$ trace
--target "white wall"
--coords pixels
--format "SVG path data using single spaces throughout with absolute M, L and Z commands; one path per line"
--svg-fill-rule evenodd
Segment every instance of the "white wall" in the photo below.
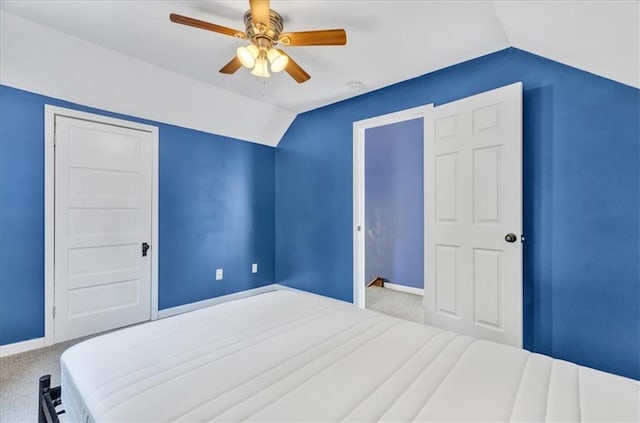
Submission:
M 0 84 L 97 108 L 262 144 L 275 146 L 296 116 L 293 112 L 239 95 L 186 77 L 21 18 L 3 11 L 0 14 Z

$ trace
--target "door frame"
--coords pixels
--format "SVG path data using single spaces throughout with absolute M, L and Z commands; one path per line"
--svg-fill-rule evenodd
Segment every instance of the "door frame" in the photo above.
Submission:
M 432 103 L 416 107 L 353 122 L 353 253 L 353 303 L 360 308 L 365 308 L 365 230 L 365 133 L 367 129 L 420 118 L 426 119 L 427 114 L 434 108 Z M 426 135 L 426 125 L 423 135 L 423 143 Z
M 55 287 L 54 264 L 54 257 L 55 245 L 54 241 L 55 231 L 54 215 L 55 211 L 55 154 L 54 145 L 55 117 L 60 116 L 123 127 L 147 132 L 151 134 L 152 150 L 152 165 L 151 244 L 151 309 L 150 320 L 156 320 L 158 316 L 158 263 L 159 241 L 158 233 L 159 163 L 159 131 L 158 127 L 81 111 L 44 104 L 45 129 L 44 140 L 44 244 L 44 342 L 45 346 L 54 345 L 54 323 L 53 312 L 55 303 L 54 294 Z

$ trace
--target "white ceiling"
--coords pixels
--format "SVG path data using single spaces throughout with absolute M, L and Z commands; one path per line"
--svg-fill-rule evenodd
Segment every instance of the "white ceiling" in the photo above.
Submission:
M 627 84 L 640 88 L 640 0 L 520 0 L 444 0 L 378 0 L 374 1 L 356 0 L 272 0 L 271 7 L 284 15 L 286 31 L 338 28 L 347 29 L 347 46 L 328 47 L 290 47 L 285 50 L 313 76 L 310 81 L 299 85 L 283 72 L 265 80 L 254 77 L 244 68 L 233 76 L 218 74 L 218 69 L 230 60 L 241 40 L 169 22 L 168 16 L 173 12 L 243 30 L 241 20 L 249 1 L 103 0 L 0 0 L 0 83 L 14 87 L 102 109 L 273 146 L 277 144 L 297 114 L 512 46 Z M 362 90 L 354 91 L 347 87 L 348 81 L 362 81 Z
M 346 28 L 348 36 L 348 45 L 332 47 L 286 47 L 289 54 L 312 75 L 311 81 L 298 85 L 285 72 L 264 80 L 254 77 L 244 68 L 232 76 L 218 74 L 218 69 L 228 61 L 243 41 L 206 31 L 171 23 L 167 16 L 173 12 L 243 30 L 242 17 L 249 1 L 156 1 L 60 0 L 32 1 L 0 0 L 0 10 L 23 18 L 215 88 L 234 101 L 248 97 L 255 100 L 250 111 L 255 114 L 255 103 L 276 108 L 285 128 L 293 114 L 319 107 L 511 46 L 522 49 L 640 88 L 640 2 L 635 0 L 505 1 L 446 1 L 354 0 L 316 1 L 272 0 L 271 7 L 281 13 L 285 20 L 285 31 L 337 28 Z M 348 90 L 347 81 L 360 81 L 365 85 L 361 91 Z M 277 130 L 268 141 L 252 139 L 273 146 Z M 256 134 L 267 129 L 255 128 Z
M 626 84 L 640 88 L 640 1 L 635 0 L 617 1 L 602 1 L 557 0 L 548 2 L 532 1 L 494 1 L 494 7 L 508 37 L 510 45 Z
M 199 81 L 50 28 L 3 11 L 0 15 L 0 84 L 11 87 L 99 109 L 150 120 L 271 146 L 276 145 L 295 118 L 296 114 L 273 105 L 240 95 L 216 86 Z

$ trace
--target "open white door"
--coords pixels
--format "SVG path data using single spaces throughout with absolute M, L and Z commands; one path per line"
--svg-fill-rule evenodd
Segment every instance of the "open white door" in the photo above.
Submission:
M 516 83 L 508 86 L 433 108 L 425 117 L 425 320 L 427 324 L 485 339 L 522 347 L 522 83 Z
M 100 332 L 151 319 L 151 253 L 143 250 L 143 243 L 152 243 L 152 134 L 145 131 L 68 117 L 55 116 L 55 280 L 54 337 L 56 342 Z

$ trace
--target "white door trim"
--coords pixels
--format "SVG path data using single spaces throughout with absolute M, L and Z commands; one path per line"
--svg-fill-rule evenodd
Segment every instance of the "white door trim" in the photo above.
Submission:
M 45 245 L 44 257 L 45 271 L 45 278 L 44 313 L 45 318 L 44 345 L 52 345 L 54 341 L 54 322 L 53 318 L 54 296 L 54 228 L 55 194 L 55 163 L 54 142 L 55 116 L 62 116 L 118 126 L 149 132 L 152 140 L 152 225 L 151 248 L 151 320 L 156 320 L 158 316 L 158 254 L 159 248 L 158 225 L 158 203 L 159 187 L 158 183 L 159 161 L 159 132 L 158 127 L 60 107 L 45 105 L 44 109 L 45 121 L 44 148 L 44 181 L 45 219 L 44 225 Z
M 372 128 L 419 118 L 424 118 L 426 113 L 433 108 L 433 103 L 358 121 L 353 123 L 353 303 L 360 308 L 365 308 L 365 239 L 364 235 L 365 219 L 365 153 L 364 146 L 366 129 Z

